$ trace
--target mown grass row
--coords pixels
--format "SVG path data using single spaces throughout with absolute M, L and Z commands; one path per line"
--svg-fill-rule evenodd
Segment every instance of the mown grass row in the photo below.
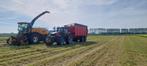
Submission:
M 59 55 L 55 55 L 55 56 L 44 59 L 34 63 L 28 65 L 33 66 L 31 65 L 36 66 L 36 65 L 39 66 L 44 65 L 42 66 L 46 65 L 45 66 L 49 64 L 49 66 L 52 65 L 56 64 L 54 63 L 56 62 L 60 62 L 66 59 L 69 59 L 74 56 L 78 54 L 78 55 L 82 53 L 80 52 L 85 53 L 83 52 L 88 53 L 86 52 L 92 50 L 92 48 L 96 48 L 99 46 L 96 46 L 92 45 L 94 46 L 87 48 L 89 47 L 80 48 L 73 50 L 65 52 Z M 83 51 L 86 50 L 88 51 Z M 106 42 L 108 42 L 107 40 Z M 110 40 L 110 39 L 109 38 L 109 40 Z M 103 44 L 103 43 L 102 42 L 102 44 Z
M 141 37 L 147 38 L 147 34 L 142 34 L 144 35 L 137 35 Z
M 5 46 L 4 51 L 7 51 L 5 52 L 0 52 L 0 53 L 4 53 L 1 55 L 0 55 L 2 59 L 0 60 L 3 61 L 2 63 L 0 62 L 1 65 L 5 65 L 7 66 L 12 65 L 16 66 L 17 65 L 25 64 L 25 63 L 27 64 L 31 62 L 36 62 L 34 61 L 50 57 L 51 56 L 59 54 L 63 52 L 62 49 L 66 51 L 70 50 L 71 49 L 65 49 L 67 48 L 71 48 L 72 51 L 72 49 L 76 49 L 83 46 L 89 46 L 89 42 L 86 43 L 74 45 L 67 45 L 60 47 L 53 46 L 49 48 L 45 48 L 45 46 L 43 45 L 35 45 L 28 48 L 20 48 L 16 49 L 18 48 L 14 49 L 16 48 L 6 47 Z M 100 37 L 95 38 L 98 40 L 94 40 L 95 42 L 93 43 L 98 42 L 98 43 L 102 42 L 105 42 L 113 37 L 107 37 L 109 38 L 105 37 L 106 38 Z M 55 50 L 55 52 L 52 52 L 50 53 L 51 50 Z M 89 37 L 91 39 L 96 37 Z M 1 48 L 0 49 L 2 49 L 3 51 L 3 48 Z M 101 38 L 103 39 L 100 39 Z
M 7 66 L 11 65 L 15 65 L 13 66 L 17 65 L 21 66 L 22 64 L 29 63 L 33 61 L 39 60 L 39 59 L 43 58 L 54 55 L 54 54 L 58 54 L 59 53 L 64 52 L 64 50 L 57 50 L 59 51 L 49 52 L 44 53 L 34 54 L 32 55 L 19 58 L 13 59 L 12 60 L 1 63 L 3 65 L 9 65 Z
M 5 56 L 4 54 L 0 60 L 0 62 L 9 61 L 7 60 L 11 60 L 14 59 L 12 60 L 16 59 L 29 56 L 37 55 L 38 54 L 50 52 L 50 53 L 55 52 L 58 50 L 63 51 L 64 50 L 68 50 L 70 48 L 61 48 L 57 49 L 42 49 L 29 52 L 31 51 L 29 51 L 25 53 L 24 52 L 22 53 L 18 53 L 17 55 L 17 53 Z
M 65 47 L 56 47 L 58 48 L 54 47 L 50 47 L 49 49 L 44 46 L 43 45 L 39 45 L 40 46 L 39 48 L 37 47 L 30 48 L 22 49 L 18 49 L 17 51 L 17 49 L 13 51 L 7 52 L 1 52 L 0 58 L 2 59 L 3 58 L 8 57 L 6 58 L 14 56 L 27 54 L 32 53 L 36 52 L 34 53 L 39 52 L 43 52 L 55 50 L 64 49 L 69 47 L 63 46 Z M 79 46 L 81 45 L 76 45 L 72 48 Z M 18 46 L 16 47 L 20 47 L 22 46 Z M 40 48 L 42 46 L 44 47 Z M 70 45 L 69 44 L 69 46 L 70 46 Z
M 110 42 L 104 47 L 100 50 L 98 50 L 94 52 L 89 54 L 81 59 L 77 60 L 76 61 L 71 63 L 72 64 L 66 65 L 69 66 L 103 66 L 101 65 L 96 65 L 97 62 L 98 64 L 98 60 L 103 59 L 107 59 L 105 58 L 104 58 L 107 53 L 111 54 L 110 53 L 109 51 L 113 48 L 110 49 L 110 46 L 114 44 L 115 42 L 115 44 L 118 43 L 118 39 L 119 39 L 121 38 L 118 38 Z M 104 60 L 103 62 L 105 62 Z M 117 41 L 116 42 L 116 40 L 117 40 Z M 119 41 L 120 41 L 121 40 L 119 40 Z
M 6 45 L 6 43 L 7 37 L 0 37 L 0 47 L 2 47 Z
M 18 62 L 19 62 L 19 63 L 23 61 L 21 60 L 25 61 L 28 61 L 30 58 L 32 62 L 33 58 L 34 59 L 47 57 L 51 55 L 52 54 L 53 55 L 57 53 L 63 52 L 68 50 L 75 49 L 80 47 L 80 45 L 76 45 L 78 46 L 64 48 L 54 48 L 54 51 L 53 49 L 49 51 L 50 50 L 44 50 L 48 52 L 46 52 L 40 53 L 27 56 L 21 57 L 20 58 L 12 59 L 11 61 L 7 61 L 1 64 L 9 64 L 13 63 L 14 64 Z M 18 57 L 20 56 L 18 54 L 18 56 Z M 16 56 L 16 57 L 17 57 L 17 56 Z
M 33 51 L 37 49 L 44 49 L 45 46 L 41 44 L 37 44 L 35 45 L 20 46 L 9 46 L 11 45 L 4 46 L 0 48 L 0 53 L 3 54 L 8 54 L 11 53 L 9 54 L 13 53 L 17 53 L 18 52 L 19 53 L 20 52 Z
M 62 66 L 66 65 L 65 66 L 91 66 L 91 65 L 98 57 L 97 56 L 101 57 L 101 56 L 105 54 L 106 50 L 104 48 L 100 48 L 100 49 L 93 52 L 85 55 L 86 56 L 79 55 L 82 56 L 68 62 L 67 65 L 66 63 Z
M 71 57 L 77 54 L 80 54 L 90 49 L 91 48 L 95 47 L 97 45 L 90 45 L 92 46 L 82 47 L 78 48 L 67 51 L 60 54 L 57 54 L 51 57 L 46 58 L 38 61 L 34 63 L 29 64 L 28 66 L 33 66 L 31 65 L 35 66 L 48 65 L 46 64 L 53 62 L 58 60 L 56 59 L 64 59 L 68 57 L 68 58 L 72 58 Z
M 9 60 L 14 59 L 18 58 L 16 59 L 28 56 L 29 56 L 33 55 L 31 56 L 36 55 L 42 53 L 53 52 L 57 50 L 70 50 L 71 48 L 71 47 L 67 47 L 63 48 L 64 47 L 57 47 L 59 48 L 54 48 L 46 49 L 48 48 L 44 49 L 37 49 L 32 51 L 28 51 L 17 53 L 12 54 L 8 55 L 10 54 L 4 55 L 2 55 L 0 61 L 4 61 L 2 62 Z M 81 46 L 82 45 L 77 45 L 73 47 L 72 48 L 72 49 L 75 48 L 77 48 Z M 85 43 L 83 46 L 86 45 Z
M 147 38 L 135 36 L 129 36 L 128 39 L 127 37 L 123 46 L 124 48 L 124 54 L 122 56 L 122 66 L 147 66 Z
M 80 59 L 81 57 L 85 57 L 85 55 L 91 54 L 89 53 L 96 51 L 93 49 L 97 48 L 101 48 L 97 50 L 99 50 L 104 46 L 102 45 L 99 46 L 95 46 L 91 48 L 91 47 L 88 49 L 84 51 L 82 49 L 83 52 L 77 53 L 78 51 L 76 53 L 74 53 L 70 54 L 72 53 L 67 54 L 62 57 L 61 57 L 54 59 L 54 61 L 49 62 L 46 64 L 44 65 L 49 66 L 70 66 L 65 64 L 69 63 L 67 62 L 71 62 L 75 60 L 76 59 Z
M 124 40 L 125 37 L 123 36 L 119 36 L 119 38 L 112 42 L 108 45 L 106 47 L 109 49 L 107 51 L 101 58 L 97 59 L 93 65 L 96 66 L 120 66 L 120 57 L 122 54 L 122 46 L 121 45 L 123 44 Z
M 5 41 L 9 38 L 7 37 L 0 37 L 0 45 L 7 42 Z
M 0 53 L 4 55 L 11 55 L 11 54 L 17 54 L 20 53 L 21 54 L 21 53 L 32 52 L 38 50 L 44 49 L 45 46 L 40 44 L 40 45 L 36 45 L 37 46 L 33 45 L 34 46 L 20 47 L 20 46 L 17 47 L 17 46 L 16 47 L 14 46 L 14 47 L 13 46 L 12 47 L 10 46 L 0 48 Z M 103 37 L 91 37 L 90 35 L 89 39 L 96 39 L 97 42 L 101 42 L 103 40 L 104 41 L 105 39 L 108 39 L 111 38 L 110 36 L 109 38 L 103 38 Z M 66 46 L 62 46 L 62 47 L 71 47 L 67 45 Z M 95 42 L 95 40 L 91 40 Z M 52 47 L 55 48 L 55 47 Z M 103 39 L 104 39 L 104 40 Z M 58 48 L 59 48 L 59 47 Z

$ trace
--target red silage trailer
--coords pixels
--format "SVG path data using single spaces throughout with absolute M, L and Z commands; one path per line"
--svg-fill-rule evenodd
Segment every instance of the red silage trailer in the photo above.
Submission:
M 69 25 L 65 25 L 68 26 L 68 31 L 72 34 L 74 42 L 75 41 L 86 42 L 87 35 L 88 33 L 88 29 L 86 25 L 79 24 L 75 23 Z

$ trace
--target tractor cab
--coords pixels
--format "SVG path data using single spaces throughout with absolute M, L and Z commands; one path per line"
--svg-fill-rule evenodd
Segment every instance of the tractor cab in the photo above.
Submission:
M 68 33 L 68 29 L 65 27 L 59 27 L 55 28 L 54 26 L 54 30 L 50 31 L 50 34 L 53 35 L 61 33 Z
M 57 32 L 62 32 L 67 33 L 68 32 L 68 28 L 66 27 L 57 27 Z
M 19 22 L 18 25 L 18 32 L 21 33 L 28 33 L 30 30 L 30 23 L 24 22 Z

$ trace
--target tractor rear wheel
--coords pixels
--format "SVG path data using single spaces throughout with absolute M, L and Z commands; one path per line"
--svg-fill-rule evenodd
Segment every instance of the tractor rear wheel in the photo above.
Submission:
M 63 45 L 65 43 L 65 39 L 62 37 L 56 37 L 56 41 L 57 45 Z

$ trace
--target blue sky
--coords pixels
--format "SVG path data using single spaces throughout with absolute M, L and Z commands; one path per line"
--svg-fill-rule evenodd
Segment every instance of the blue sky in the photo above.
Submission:
M 50 11 L 51 12 L 49 15 L 47 14 L 37 20 L 34 26 L 35 27 L 44 27 L 50 29 L 55 26 L 61 26 L 67 24 L 74 23 L 76 23 L 74 22 L 83 24 L 88 25 L 89 28 L 147 28 L 147 0 L 0 0 L 0 33 L 6 33 L 13 32 L 17 32 L 17 22 L 23 22 L 21 21 L 29 22 L 37 15 L 42 12 L 46 10 Z

